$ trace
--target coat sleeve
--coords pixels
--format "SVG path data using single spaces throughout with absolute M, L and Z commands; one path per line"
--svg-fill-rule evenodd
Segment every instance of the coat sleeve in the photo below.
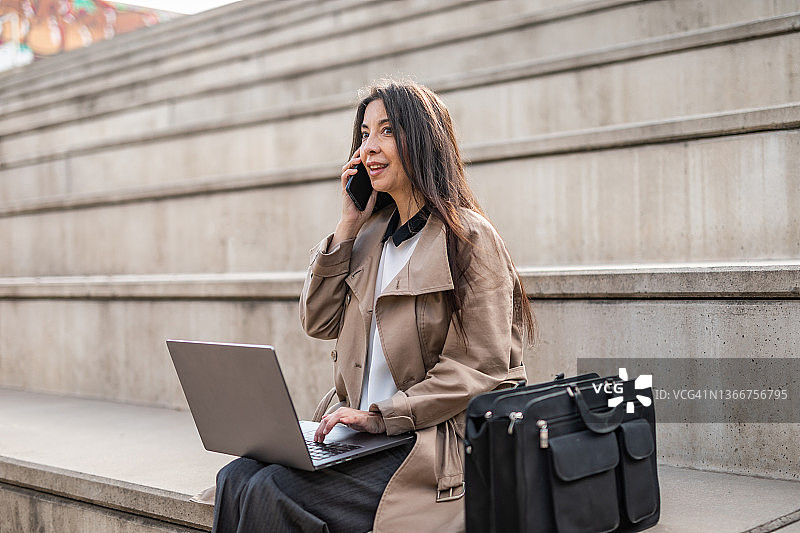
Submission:
M 350 259 L 354 243 L 353 239 L 342 242 L 328 251 L 333 235 L 331 234 L 311 250 L 311 258 L 300 299 L 300 319 L 306 333 L 313 337 L 327 340 L 337 338 L 343 310 L 343 303 L 346 291 L 345 279 L 349 270 Z
M 470 399 L 476 395 L 493 389 L 515 373 L 524 379 L 524 369 L 521 362 L 521 301 L 520 282 L 503 242 L 491 226 L 486 221 L 471 233 L 474 246 L 463 244 L 461 253 L 469 253 L 469 266 L 455 289 L 461 291 L 463 335 L 457 331 L 452 319 L 439 360 L 427 373 L 423 380 L 385 400 L 372 405 L 370 410 L 380 412 L 385 420 L 388 434 L 397 434 L 435 425 L 464 411 Z

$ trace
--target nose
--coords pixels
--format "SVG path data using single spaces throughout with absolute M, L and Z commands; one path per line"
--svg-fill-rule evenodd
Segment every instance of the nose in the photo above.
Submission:
M 361 146 L 361 150 L 362 154 L 372 154 L 379 153 L 380 149 L 379 145 L 373 135 L 368 135 L 363 141 Z

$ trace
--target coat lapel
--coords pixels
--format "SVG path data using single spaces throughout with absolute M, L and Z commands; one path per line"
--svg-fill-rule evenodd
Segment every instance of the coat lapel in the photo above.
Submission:
M 372 308 L 374 297 L 375 282 L 381 254 L 381 239 L 393 209 L 387 208 L 369 219 L 359 234 L 354 245 L 350 261 L 350 273 L 345 280 L 352 293 L 359 301 L 359 306 L 363 314 L 367 314 Z
M 447 250 L 445 228 L 443 222 L 432 214 L 421 231 L 420 239 L 411 257 L 382 294 L 405 295 L 415 295 L 454 289 L 454 285 L 450 272 Z M 393 209 L 385 209 L 380 213 L 369 220 L 359 235 L 351 255 L 350 272 L 346 280 L 351 291 L 358 299 L 363 312 L 367 313 L 372 307 L 377 274 L 381 253 L 381 241 Z
M 447 252 L 445 228 L 441 220 L 430 214 L 428 221 L 421 231 L 418 243 L 410 259 L 397 275 L 387 286 L 381 295 L 418 295 L 426 293 L 452 290 L 454 286 L 450 271 Z

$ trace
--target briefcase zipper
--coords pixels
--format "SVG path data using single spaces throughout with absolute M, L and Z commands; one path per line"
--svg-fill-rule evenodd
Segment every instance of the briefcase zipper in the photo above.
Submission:
M 549 434 L 548 425 L 546 421 L 541 419 L 537 421 L 537 425 L 539 428 L 539 439 L 540 448 L 545 449 L 549 447 Z
M 547 421 L 541 419 L 536 422 L 539 432 L 539 442 L 540 448 L 549 448 L 549 430 Z M 516 411 L 517 412 L 512 412 L 508 415 L 510 420 L 508 428 L 508 434 L 512 436 L 514 427 L 517 421 L 522 420 L 524 417 L 523 413 Z
M 524 414 L 518 411 L 514 411 L 509 413 L 508 417 L 510 421 L 507 431 L 509 435 L 513 435 L 514 427 L 516 423 L 524 418 Z M 551 423 L 559 423 L 565 421 L 578 419 L 578 415 L 568 415 L 564 416 L 561 416 L 551 420 Z M 544 424 L 545 430 L 548 424 L 546 420 L 540 420 L 536 422 L 538 427 L 542 428 L 541 424 Z
M 539 419 L 536 424 L 539 429 L 539 447 L 544 449 L 549 447 L 549 425 L 547 421 L 543 419 Z M 514 426 L 517 421 L 523 419 L 524 416 L 522 412 L 513 412 L 509 414 L 510 423 L 507 434 L 512 435 Z M 572 420 L 577 420 L 579 417 L 575 415 L 564 415 L 551 420 L 550 424 L 556 423 L 557 424 Z
M 510 412 L 508 416 L 510 421 L 507 431 L 508 435 L 512 435 L 514 426 L 517 421 L 523 419 L 523 413 L 518 411 Z
M 577 420 L 579 417 L 572 415 L 564 416 L 557 417 L 549 422 L 543 419 L 539 419 L 536 424 L 539 429 L 539 446 L 543 449 L 549 448 L 549 429 L 553 424 L 557 425 L 566 422 Z

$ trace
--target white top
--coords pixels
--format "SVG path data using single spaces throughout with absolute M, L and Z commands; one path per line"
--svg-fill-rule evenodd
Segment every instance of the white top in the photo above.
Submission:
M 394 381 L 387 364 L 381 341 L 376 329 L 376 313 L 372 312 L 366 365 L 361 398 L 360 409 L 365 411 L 369 410 L 370 405 L 389 398 L 398 392 Z M 376 278 L 375 297 L 375 303 L 381 294 L 409 260 L 419 240 L 420 231 L 397 246 L 392 242 L 391 236 L 384 244 Z

